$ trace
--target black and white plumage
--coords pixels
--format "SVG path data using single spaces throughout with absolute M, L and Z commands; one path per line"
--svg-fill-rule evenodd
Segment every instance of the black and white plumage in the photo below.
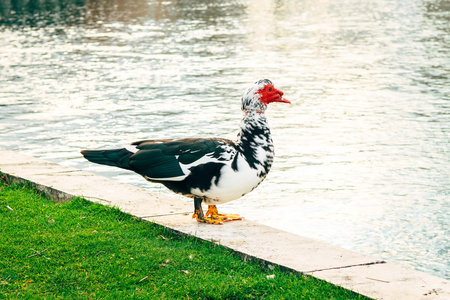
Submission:
M 194 217 L 201 222 L 215 224 L 222 224 L 222 222 L 242 219 L 237 215 L 229 215 L 219 214 L 215 205 L 227 202 L 241 197 L 254 189 L 264 180 L 272 165 L 274 154 L 274 149 L 266 117 L 264 113 L 268 104 L 272 102 L 291 103 L 283 97 L 283 92 L 276 89 L 268 78 L 256 82 L 242 97 L 242 108 L 244 115 L 240 125 L 240 131 L 236 141 L 219 138 L 192 138 L 137 141 L 133 145 L 137 151 L 131 151 L 125 148 L 110 150 L 81 150 L 82 155 L 91 162 L 118 167 L 136 172 L 149 181 L 161 183 L 174 192 L 194 199 L 195 210 Z M 202 202 L 209 205 L 207 214 L 203 214 L 201 206 Z

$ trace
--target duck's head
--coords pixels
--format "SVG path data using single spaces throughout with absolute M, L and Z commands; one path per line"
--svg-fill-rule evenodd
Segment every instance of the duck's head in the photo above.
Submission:
M 262 79 L 257 81 L 253 86 L 249 88 L 242 98 L 242 110 L 247 113 L 254 111 L 260 113 L 264 113 L 265 109 L 266 109 L 268 104 L 274 102 L 291 103 L 287 99 L 283 98 L 283 92 L 275 88 L 273 84 L 270 80 L 266 79 Z

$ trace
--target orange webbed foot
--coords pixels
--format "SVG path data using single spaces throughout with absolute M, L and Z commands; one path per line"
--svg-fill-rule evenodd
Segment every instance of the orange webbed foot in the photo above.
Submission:
M 206 212 L 206 216 L 210 216 L 211 219 L 217 219 L 223 221 L 221 222 L 226 222 L 242 220 L 243 219 L 240 215 L 236 214 L 222 214 L 218 213 L 217 207 L 214 205 L 209 205 L 208 207 L 208 211 Z
M 219 214 L 216 205 L 208 205 L 208 211 L 204 215 L 201 205 L 202 200 L 198 198 L 194 198 L 194 203 L 195 209 L 192 218 L 195 218 L 198 222 L 217 225 L 223 225 L 224 222 L 227 222 L 240 220 L 244 219 L 242 217 L 236 214 Z

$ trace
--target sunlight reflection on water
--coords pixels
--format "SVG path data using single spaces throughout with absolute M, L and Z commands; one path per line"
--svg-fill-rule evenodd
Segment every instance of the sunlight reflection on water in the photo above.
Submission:
M 292 103 L 291 107 L 272 105 L 267 112 L 276 148 L 276 161 L 266 181 L 251 194 L 223 206 L 222 210 L 236 212 L 259 222 L 406 265 L 444 277 L 450 278 L 449 242 L 450 146 L 450 37 L 449 33 L 450 7 L 443 2 L 385 0 L 381 1 L 249 1 L 210 2 L 140 2 L 142 9 L 131 8 L 101 14 L 93 8 L 67 22 L 42 19 L 38 25 L 3 24 L 0 28 L 0 109 L 0 146 L 97 173 L 159 192 L 166 190 L 125 171 L 94 165 L 80 158 L 79 150 L 87 148 L 116 148 L 138 139 L 203 136 L 217 136 L 234 139 L 241 116 L 239 99 L 248 85 L 260 78 L 270 78 Z

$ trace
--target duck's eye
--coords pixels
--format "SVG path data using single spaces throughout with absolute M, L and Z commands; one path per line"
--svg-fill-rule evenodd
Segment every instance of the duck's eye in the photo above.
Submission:
M 272 89 L 270 86 L 268 89 L 269 92 L 273 90 Z

